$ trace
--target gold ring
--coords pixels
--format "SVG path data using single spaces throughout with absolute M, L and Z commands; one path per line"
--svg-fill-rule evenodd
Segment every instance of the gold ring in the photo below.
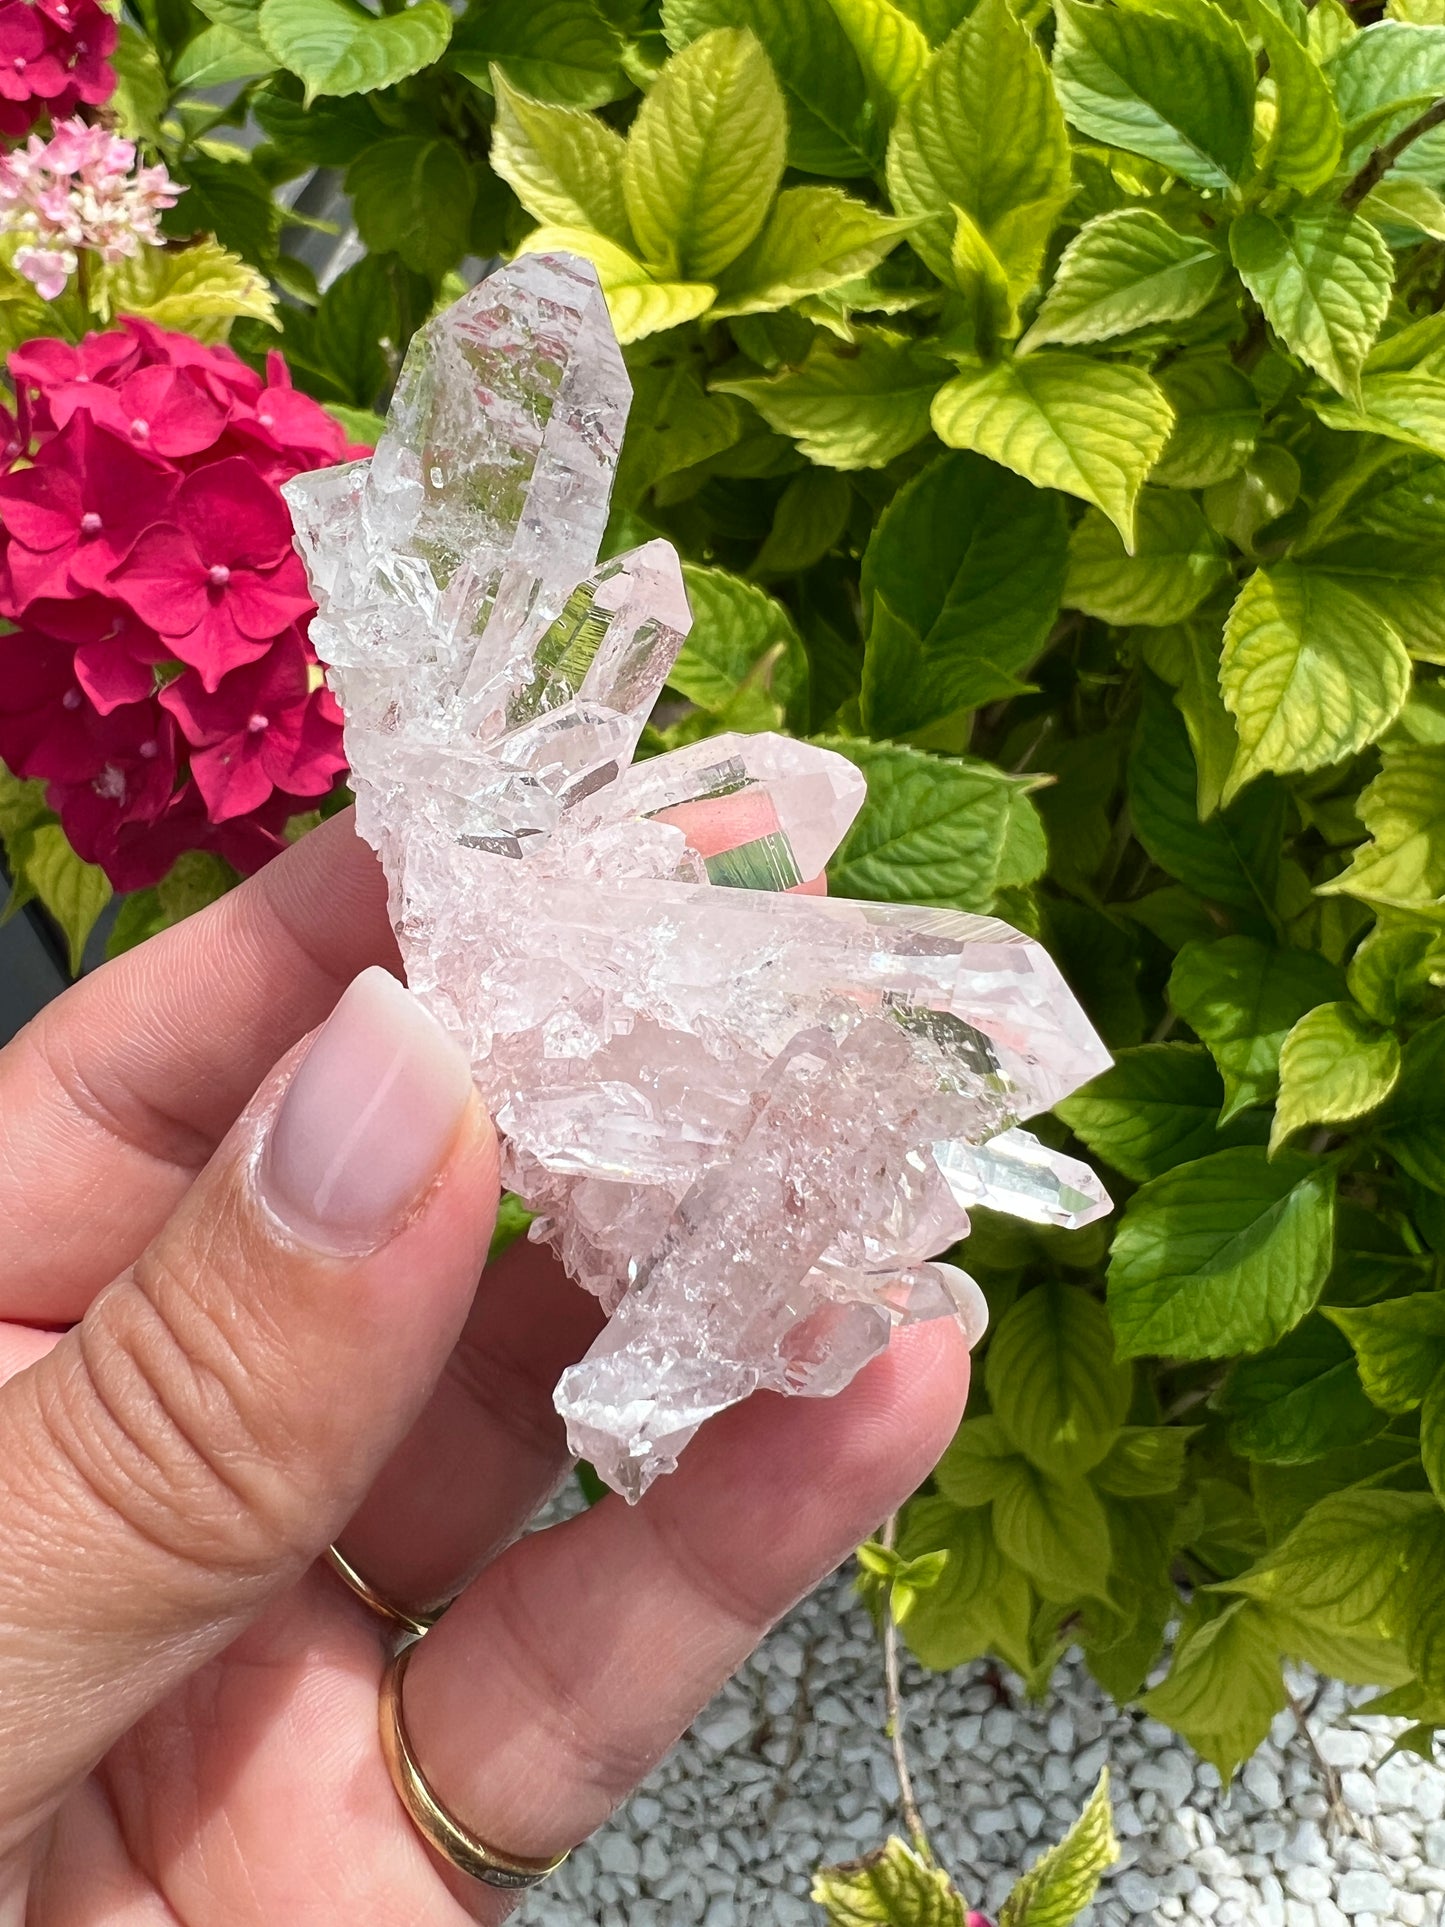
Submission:
M 446 1603 L 425 1613 L 415 1614 L 390 1602 L 375 1590 L 350 1563 L 334 1544 L 326 1548 L 325 1556 L 331 1568 L 353 1594 L 379 1616 L 398 1628 L 418 1638 L 433 1626 L 447 1609 Z
M 513 1891 L 534 1887 L 564 1863 L 568 1851 L 546 1860 L 525 1859 L 501 1853 L 464 1828 L 441 1804 L 416 1761 L 405 1727 L 402 1703 L 402 1687 L 406 1669 L 415 1645 L 404 1644 L 390 1657 L 383 1677 L 380 1696 L 380 1734 L 383 1751 L 396 1791 L 414 1825 L 433 1848 L 468 1876 L 490 1887 Z

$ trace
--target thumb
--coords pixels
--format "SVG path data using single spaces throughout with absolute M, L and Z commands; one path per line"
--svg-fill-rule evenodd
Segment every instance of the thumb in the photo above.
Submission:
M 400 985 L 376 968 L 357 977 L 309 1047 L 274 1072 L 151 1246 L 44 1358 L 0 1389 L 0 1572 L 0 1853 L 11 1847 L 150 1705 L 226 1644 L 335 1537 L 421 1406 L 461 1328 L 484 1259 L 498 1195 L 496 1145 L 462 1053 Z

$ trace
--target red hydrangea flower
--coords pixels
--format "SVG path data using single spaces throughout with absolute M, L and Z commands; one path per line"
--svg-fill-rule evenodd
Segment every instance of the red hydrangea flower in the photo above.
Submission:
M 186 477 L 166 505 L 165 517 L 141 534 L 109 579 L 118 596 L 166 642 L 172 654 L 198 671 L 205 689 L 214 692 L 227 672 L 266 654 L 275 636 L 313 609 L 284 501 L 240 456 L 212 463 Z
M 252 812 L 278 790 L 309 798 L 330 790 L 340 758 L 341 712 L 298 634 L 280 639 L 263 657 L 231 672 L 219 689 L 209 691 L 201 675 L 189 669 L 161 692 L 161 703 L 178 718 L 192 749 L 190 769 L 214 823 Z
M 209 848 L 247 872 L 281 848 L 287 819 L 328 793 L 344 770 L 339 713 L 306 638 L 313 607 L 278 487 L 296 473 L 361 454 L 319 404 L 292 389 L 284 362 L 273 354 L 264 379 L 232 353 L 136 320 L 77 344 L 32 340 L 9 356 L 17 412 L 0 468 L 0 615 L 17 626 L 0 640 L 0 759 L 19 776 L 40 778 L 77 852 L 104 867 L 118 890 L 155 883 L 185 850 Z
M 0 134 L 13 138 L 23 135 L 46 113 L 56 122 L 82 105 L 99 105 L 111 98 L 117 79 L 110 62 L 119 36 L 116 21 L 93 0 L 0 0 Z

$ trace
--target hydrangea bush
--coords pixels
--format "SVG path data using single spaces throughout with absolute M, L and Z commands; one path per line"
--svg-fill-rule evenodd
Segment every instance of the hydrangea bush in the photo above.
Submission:
M 1445 326 L 1445 0 L 603 0 L 420 0 L 371 12 L 346 0 L 138 0 L 118 25 L 109 105 L 110 18 L 12 0 L 0 8 L 0 127 L 36 135 L 0 171 L 0 328 L 18 412 L 6 480 L 0 750 L 16 779 L 2 799 L 12 868 L 83 936 L 112 884 L 128 891 L 118 943 L 185 911 L 264 857 L 338 775 L 336 719 L 305 648 L 306 603 L 275 501 L 277 481 L 372 436 L 411 330 L 497 254 L 567 247 L 598 265 L 638 395 L 613 519 L 615 548 L 662 532 L 683 551 L 697 622 L 649 741 L 779 726 L 826 739 L 866 771 L 870 801 L 832 868 L 834 890 L 1001 914 L 1049 943 L 1118 1060 L 1044 1128 L 1107 1168 L 1116 1216 L 1077 1234 L 980 1221 L 962 1256 L 989 1292 L 995 1320 L 968 1420 L 867 1577 L 922 1662 L 946 1668 L 991 1652 L 1041 1692 L 1065 1646 L 1230 1772 L 1286 1703 L 1286 1657 L 1377 1686 L 1426 1754 L 1445 1719 Z M 138 151 L 122 168 L 129 252 L 51 154 L 76 103 Z M 322 291 L 298 252 L 297 185 L 319 168 L 344 185 L 360 242 Z

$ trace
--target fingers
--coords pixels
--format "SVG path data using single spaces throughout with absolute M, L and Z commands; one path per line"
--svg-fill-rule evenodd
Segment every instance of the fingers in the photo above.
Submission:
M 393 979 L 374 969 L 353 984 L 305 1054 L 271 1079 L 143 1256 L 93 1303 L 82 1324 L 0 1391 L 0 1661 L 6 1684 L 0 1720 L 0 1853 L 143 1711 L 222 1646 L 311 1560 L 351 1512 L 420 1409 L 462 1327 L 496 1209 L 496 1146 L 461 1052 Z
M 0 1055 L 0 1317 L 35 1323 L 72 1321 L 153 1236 L 273 1064 L 332 1008 L 345 985 L 369 964 L 395 965 L 381 871 L 371 851 L 355 836 L 350 811 L 316 829 L 249 881 L 200 913 L 102 968 L 49 1005 Z
M 586 1352 L 604 1317 L 596 1300 L 569 1280 L 550 1251 L 522 1241 L 489 1266 L 460 1338 L 427 1405 L 342 1533 L 340 1548 L 383 1597 L 417 1611 L 443 1603 L 526 1524 L 571 1464 L 563 1423 L 552 1402 L 560 1372 Z
M 418 1760 L 441 1801 L 484 1840 L 513 1855 L 543 1857 L 588 1835 L 656 1762 L 773 1621 L 841 1560 L 932 1469 L 958 1422 L 967 1386 L 967 1353 L 957 1328 L 940 1323 L 905 1332 L 836 1399 L 816 1401 L 759 1396 L 713 1421 L 690 1447 L 678 1471 L 655 1486 L 636 1510 L 611 1498 L 566 1525 L 518 1542 L 481 1576 L 413 1654 L 405 1683 L 405 1718 Z M 482 1901 L 480 1918 L 500 1919 L 506 1908 Z

